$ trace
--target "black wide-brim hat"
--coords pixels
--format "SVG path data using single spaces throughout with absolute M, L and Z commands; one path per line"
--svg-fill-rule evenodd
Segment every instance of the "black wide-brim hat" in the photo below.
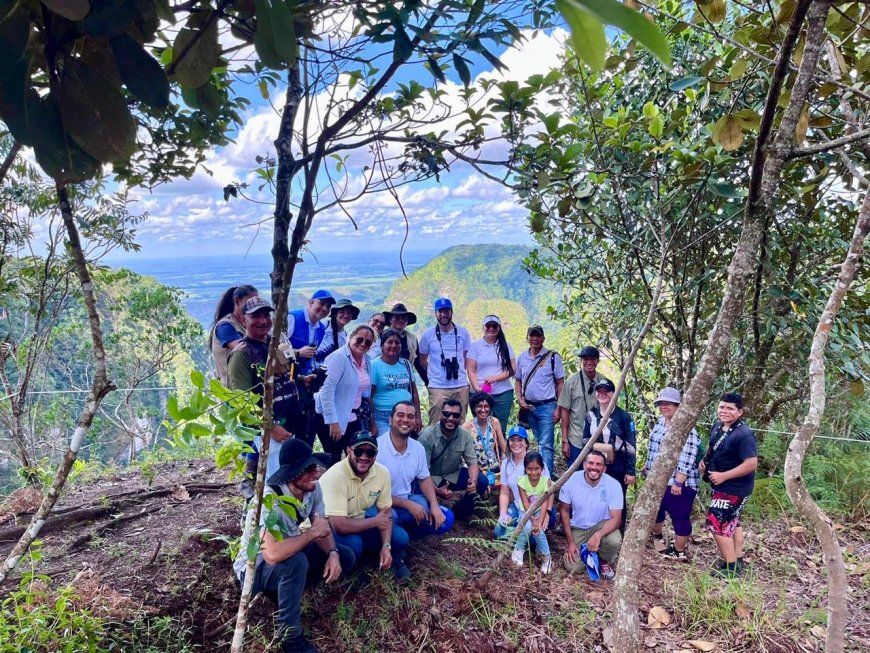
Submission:
M 307 443 L 297 438 L 292 438 L 282 443 L 279 455 L 279 469 L 267 479 L 267 484 L 272 485 L 284 484 L 294 479 L 311 466 L 316 465 L 328 468 L 331 462 L 331 456 L 327 454 L 315 454 Z
M 389 323 L 394 316 L 406 316 L 408 319 L 408 325 L 414 325 L 417 321 L 417 317 L 415 313 L 408 311 L 403 303 L 396 303 L 393 307 L 391 311 L 384 311 L 385 320 Z

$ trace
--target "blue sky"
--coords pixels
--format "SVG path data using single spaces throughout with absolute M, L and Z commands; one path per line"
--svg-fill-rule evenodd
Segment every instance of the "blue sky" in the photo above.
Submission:
M 253 88 L 252 102 L 233 144 L 209 153 L 204 167 L 190 179 L 173 182 L 150 191 L 137 189 L 131 193 L 136 202 L 130 210 L 148 213 L 148 219 L 139 227 L 137 239 L 143 250 L 135 256 L 156 257 L 258 253 L 268 253 L 271 236 L 271 204 L 260 204 L 239 200 L 223 201 L 222 190 L 227 183 L 254 180 L 255 156 L 274 153 L 273 142 L 278 130 L 278 115 Z M 397 190 L 410 223 L 409 249 L 431 249 L 466 243 L 532 244 L 525 213 L 508 190 L 464 165 L 456 165 L 439 180 L 401 187 Z M 397 250 L 405 233 L 402 213 L 388 193 L 371 194 L 347 207 L 359 229 L 339 210 L 319 214 L 309 235 L 312 251 Z M 557 66 L 565 35 L 562 31 L 548 35 L 541 33 L 517 47 L 502 52 L 500 58 L 509 70 L 505 73 L 492 72 L 492 67 L 473 69 L 474 76 L 521 81 Z M 351 180 L 360 178 L 364 159 L 351 158 L 348 164 Z M 440 87 L 458 102 L 460 83 L 449 79 Z M 279 86 L 270 96 L 276 107 L 282 99 L 286 88 Z M 272 197 L 263 192 L 258 198 L 267 203 Z

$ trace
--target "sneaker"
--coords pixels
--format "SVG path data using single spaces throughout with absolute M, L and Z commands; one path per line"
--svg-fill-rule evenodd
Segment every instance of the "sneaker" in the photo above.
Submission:
M 541 571 L 544 575 L 549 574 L 552 570 L 553 565 L 551 556 L 544 556 L 543 561 L 541 565 Z
M 712 571 L 711 575 L 715 577 L 727 579 L 732 579 L 738 577 L 741 572 L 739 561 L 734 563 L 725 563 L 723 567 L 718 568 Z
M 615 571 L 611 564 L 607 562 L 602 560 L 600 563 L 601 572 L 600 575 L 602 579 L 609 580 L 613 580 L 615 577 Z
M 511 558 L 511 562 L 518 567 L 522 567 L 524 563 L 524 551 L 515 549 L 512 553 Z
M 673 545 L 669 545 L 665 550 L 659 552 L 662 556 L 676 560 L 682 562 L 688 562 L 688 558 L 685 550 L 679 552 Z
M 304 635 L 301 635 L 291 640 L 285 641 L 282 645 L 281 649 L 282 653 L 319 653 L 318 649 L 310 643 Z
M 392 567 L 395 578 L 402 580 L 410 578 L 411 572 L 409 568 L 402 559 L 394 562 Z

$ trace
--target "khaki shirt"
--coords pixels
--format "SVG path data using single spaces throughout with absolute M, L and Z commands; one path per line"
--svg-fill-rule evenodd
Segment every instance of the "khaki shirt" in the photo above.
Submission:
M 220 344 L 215 335 L 215 331 L 218 325 L 224 322 L 230 323 L 243 337 L 246 332 L 245 327 L 240 323 L 236 319 L 233 314 L 229 314 L 216 323 L 210 333 L 209 340 L 209 344 L 214 361 L 218 377 L 222 384 L 226 386 L 228 382 L 228 361 L 231 351 Z
M 363 518 L 367 510 L 375 505 L 380 509 L 392 506 L 391 479 L 388 469 L 379 463 L 374 463 L 364 479 L 360 479 L 354 472 L 350 465 L 347 458 L 328 469 L 318 481 L 322 490 L 326 516 L 335 516 L 355 518 Z
M 569 410 L 569 425 L 568 438 L 571 444 L 577 447 L 582 447 L 585 419 L 589 410 L 599 405 L 593 386 L 606 378 L 596 371 L 593 381 L 589 379 L 582 370 L 567 378 L 557 403 L 558 406 Z
M 453 437 L 449 439 L 442 434 L 440 422 L 436 422 L 423 430 L 418 440 L 424 447 L 432 480 L 437 486 L 444 479 L 451 483 L 457 482 L 463 463 L 467 466 L 478 463 L 478 458 L 473 438 L 468 431 L 461 427 L 457 427 Z

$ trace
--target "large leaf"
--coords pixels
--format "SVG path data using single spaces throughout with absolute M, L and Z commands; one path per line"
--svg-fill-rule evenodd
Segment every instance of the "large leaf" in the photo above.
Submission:
M 218 40 L 218 20 L 211 19 L 211 12 L 206 12 L 202 14 L 194 14 L 188 21 L 188 26 L 180 30 L 173 45 L 173 58 L 172 65 L 176 77 L 183 86 L 194 88 L 201 86 L 209 81 L 212 71 L 218 62 L 220 54 L 220 48 Z
M 584 11 L 593 16 L 601 23 L 617 27 L 628 34 L 645 47 L 668 69 L 671 65 L 671 58 L 669 46 L 665 38 L 657 26 L 643 15 L 616 0 L 557 0 L 557 6 L 571 26 L 572 30 L 572 36 L 576 45 L 577 38 L 573 36 L 574 26 L 564 9 L 568 5 L 579 11 Z
M 79 21 L 86 17 L 90 10 L 90 4 L 89 0 L 42 0 L 43 3 L 53 12 L 73 22 Z
M 470 85 L 471 78 L 470 69 L 462 56 L 455 52 L 453 54 L 453 60 L 454 66 L 461 80 L 466 87 Z
M 162 109 L 168 106 L 170 95 L 170 85 L 163 68 L 141 45 L 132 38 L 126 35 L 122 35 L 114 38 L 110 41 L 116 64 L 122 80 L 130 92 L 141 101 L 155 109 Z
M 33 123 L 32 116 L 28 110 L 27 98 L 30 87 L 28 72 L 29 64 L 25 51 L 29 33 L 30 12 L 25 3 L 14 0 L 0 0 L 0 42 L 3 48 L 3 55 L 0 59 L 0 117 L 12 133 L 15 139 L 25 144 L 30 144 L 29 132 Z
M 77 183 L 94 177 L 99 173 L 101 166 L 100 161 L 86 153 L 70 136 L 64 129 L 59 106 L 53 93 L 40 98 L 33 92 L 32 102 L 28 102 L 32 114 L 39 124 L 39 129 L 32 131 L 33 137 L 31 142 L 37 162 L 49 176 L 59 183 Z
M 21 0 L 0 0 L 0 42 L 3 48 L 3 55 L 0 59 L 0 75 L 4 65 L 10 61 L 23 58 L 28 39 L 31 13 L 27 4 Z
M 674 92 L 681 91 L 696 85 L 704 81 L 705 78 L 700 76 L 691 76 L 682 78 L 670 83 L 668 89 Z
M 77 23 L 77 27 L 81 31 L 100 38 L 110 38 L 124 33 L 133 22 L 136 15 L 136 0 L 93 0 L 90 11 L 85 18 Z
M 124 94 L 108 80 L 97 72 L 75 60 L 67 59 L 60 85 L 60 107 L 64 128 L 85 152 L 102 162 L 124 163 L 134 151 L 136 143 L 136 123 L 127 106 Z
M 394 39 L 393 60 L 397 62 L 403 62 L 408 60 L 413 54 L 413 45 L 405 30 L 398 26 L 395 31 Z
M 272 69 L 278 70 L 284 67 L 283 63 L 275 47 L 272 26 L 271 11 L 267 0 L 255 0 L 255 9 L 257 21 L 254 36 L 254 41 L 255 49 L 263 65 Z
M 580 7 L 578 2 L 571 0 L 556 0 L 556 6 L 565 18 L 571 29 L 572 41 L 576 54 L 592 69 L 598 71 L 604 67 L 607 42 L 604 30 L 604 25 L 594 16 Z
M 738 149 L 743 142 L 744 136 L 741 128 L 736 118 L 733 115 L 729 114 L 719 119 L 714 125 L 712 131 L 712 140 L 723 147 L 726 151 L 732 151 Z
M 293 65 L 298 56 L 298 46 L 296 32 L 292 15 L 288 6 L 286 0 L 272 0 L 271 11 L 271 22 L 273 34 L 273 43 L 276 51 L 286 64 Z

